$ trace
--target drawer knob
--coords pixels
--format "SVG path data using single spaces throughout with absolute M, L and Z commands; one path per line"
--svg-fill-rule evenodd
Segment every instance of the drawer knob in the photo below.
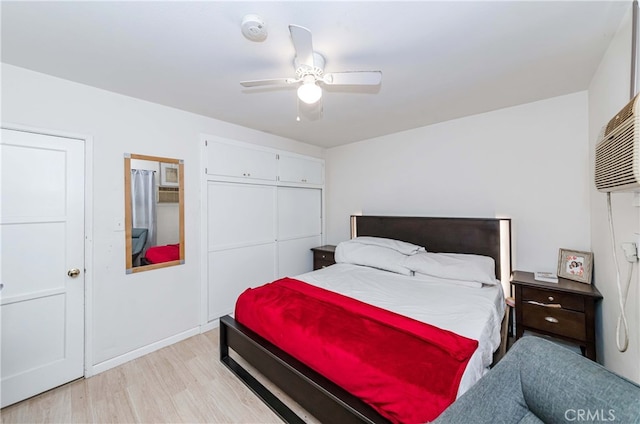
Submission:
M 548 299 L 550 301 L 554 301 L 554 297 L 553 296 L 549 296 Z
M 323 253 L 321 256 L 322 259 L 325 259 L 326 257 L 325 253 L 324 255 Z
M 555 323 L 554 324 L 559 322 L 559 320 L 553 317 L 547 316 L 546 318 L 545 316 L 545 320 L 551 323 Z

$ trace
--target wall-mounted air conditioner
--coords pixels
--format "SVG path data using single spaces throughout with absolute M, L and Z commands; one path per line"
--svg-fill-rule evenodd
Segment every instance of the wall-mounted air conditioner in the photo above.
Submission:
M 606 192 L 629 190 L 640 190 L 640 95 L 635 97 L 603 128 L 596 146 L 595 161 L 595 185 L 598 190 Z

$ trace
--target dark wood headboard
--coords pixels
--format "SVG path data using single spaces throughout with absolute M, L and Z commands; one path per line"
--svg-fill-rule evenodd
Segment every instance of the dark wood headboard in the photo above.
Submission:
M 496 267 L 496 278 L 501 279 L 509 275 L 511 271 L 511 245 L 510 240 L 511 220 L 506 218 L 463 218 L 429 217 L 373 216 L 352 215 L 351 220 L 351 237 L 362 236 L 371 236 L 389 238 L 404 241 L 423 246 L 430 252 L 449 253 L 468 253 L 488 256 L 494 258 Z M 509 266 L 503 269 L 503 265 Z

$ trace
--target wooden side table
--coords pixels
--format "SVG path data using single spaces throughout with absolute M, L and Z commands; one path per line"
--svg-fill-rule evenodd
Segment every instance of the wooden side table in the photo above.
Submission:
M 311 249 L 313 252 L 313 269 L 315 270 L 323 268 L 335 264 L 335 258 L 334 258 L 336 246 L 334 245 L 325 245 L 317 247 Z
M 527 330 L 557 338 L 580 346 L 583 355 L 595 361 L 596 357 L 595 302 L 603 298 L 595 286 L 566 279 L 559 278 L 557 283 L 549 283 L 535 280 L 532 272 L 514 271 L 512 275 L 511 282 L 515 288 L 516 332 L 516 341 Z

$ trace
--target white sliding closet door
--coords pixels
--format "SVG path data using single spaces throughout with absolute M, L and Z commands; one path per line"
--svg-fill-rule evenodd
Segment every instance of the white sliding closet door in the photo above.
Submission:
M 274 261 L 275 253 L 275 243 L 257 245 L 218 251 L 210 253 L 209 270 L 209 321 L 234 312 L 235 303 L 239 295 L 249 287 L 256 287 L 275 280 L 275 265 Z
M 293 276 L 311 271 L 313 267 L 313 261 L 311 249 L 320 245 L 322 237 L 322 190 L 314 188 L 284 187 L 278 187 L 277 192 L 278 242 L 278 277 Z
M 324 177 L 324 160 L 222 138 L 206 135 L 202 137 L 207 203 L 206 221 L 207 241 L 206 258 L 208 301 L 207 317 L 210 322 L 233 312 L 237 298 L 247 288 L 262 285 L 284 276 L 294 276 L 313 270 L 312 248 L 322 245 L 322 204 Z
M 276 274 L 276 187 L 270 185 L 218 182 L 209 182 L 207 189 L 208 211 L 208 319 L 212 320 L 233 312 L 236 299 L 246 288 L 258 286 L 273 280 Z

